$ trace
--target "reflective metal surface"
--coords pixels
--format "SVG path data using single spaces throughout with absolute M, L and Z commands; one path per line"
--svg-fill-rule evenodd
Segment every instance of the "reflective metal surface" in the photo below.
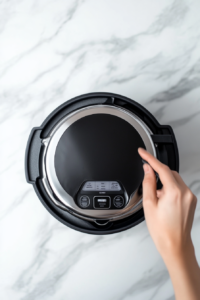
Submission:
M 54 203 L 62 209 L 69 211 L 75 215 L 84 219 L 94 221 L 100 219 L 117 220 L 128 216 L 139 210 L 142 206 L 142 196 L 140 187 L 135 191 L 132 194 L 125 208 L 118 210 L 111 209 L 105 210 L 92 210 L 82 209 L 77 206 L 74 200 L 63 188 L 59 182 L 56 173 L 54 163 L 54 158 L 57 145 L 62 135 L 69 126 L 81 118 L 91 115 L 100 113 L 113 115 L 125 120 L 135 128 L 141 137 L 148 152 L 149 152 L 156 157 L 155 147 L 151 138 L 152 133 L 143 121 L 131 112 L 120 107 L 107 105 L 93 105 L 78 110 L 66 116 L 52 131 L 49 137 L 43 140 L 43 143 L 45 147 L 45 151 L 43 153 L 42 163 L 43 173 L 43 183 L 49 195 Z

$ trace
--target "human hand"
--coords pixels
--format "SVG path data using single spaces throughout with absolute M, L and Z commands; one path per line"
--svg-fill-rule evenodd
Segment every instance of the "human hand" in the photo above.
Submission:
M 167 166 L 163 164 L 142 148 L 139 148 L 138 151 L 141 157 L 151 165 L 145 164 L 143 165 L 145 174 L 143 182 L 143 202 L 144 212 L 148 228 L 154 242 L 157 248 L 164 260 L 168 269 L 174 288 L 176 300 L 199 300 L 200 290 L 200 270 L 195 255 L 193 244 L 191 238 L 191 230 L 197 201 L 196 197 L 187 186 L 177 172 L 173 171 Z M 158 173 L 163 186 L 161 190 L 156 190 L 156 179 L 154 170 Z
M 171 255 L 175 256 L 179 256 L 189 251 L 193 248 L 190 234 L 192 226 L 197 199 L 195 195 L 191 191 L 184 182 L 181 177 L 176 171 L 172 171 L 169 167 L 163 164 L 142 148 L 139 148 L 138 151 L 141 157 L 151 165 L 145 164 L 143 165 L 145 174 L 143 182 L 143 205 L 145 217 L 150 234 L 158 250 L 166 263 L 169 260 Z M 153 169 L 158 173 L 163 186 L 162 190 L 156 190 L 156 178 Z

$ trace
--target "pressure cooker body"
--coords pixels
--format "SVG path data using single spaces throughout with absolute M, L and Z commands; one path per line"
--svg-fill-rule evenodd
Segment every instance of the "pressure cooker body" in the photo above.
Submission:
M 123 96 L 109 93 L 90 93 L 72 99 L 64 103 L 50 114 L 40 127 L 33 128 L 28 139 L 25 157 L 25 172 L 27 182 L 32 184 L 40 200 L 50 213 L 62 223 L 72 228 L 86 233 L 97 234 L 108 234 L 122 231 L 134 226 L 144 220 L 144 214 L 142 206 L 142 181 L 144 176 L 141 159 L 137 151 L 138 147 L 144 148 L 154 156 L 174 170 L 178 171 L 179 167 L 178 149 L 172 127 L 160 125 L 157 121 L 146 109 L 136 102 Z M 158 178 L 156 187 L 160 188 L 162 184 Z

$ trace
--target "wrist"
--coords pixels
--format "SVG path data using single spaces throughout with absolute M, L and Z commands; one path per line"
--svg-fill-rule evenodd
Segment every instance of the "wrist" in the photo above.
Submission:
M 193 243 L 189 241 L 184 247 L 178 248 L 174 248 L 172 252 L 165 256 L 164 259 L 167 268 L 174 288 L 175 294 L 176 299 L 186 300 L 190 299 L 195 300 L 199 299 L 200 291 L 200 284 L 199 286 L 200 278 L 200 270 L 196 258 Z
M 195 255 L 194 247 L 191 239 L 189 239 L 185 245 L 179 246 L 175 246 L 169 247 L 169 249 L 161 254 L 166 265 L 168 269 L 173 268 L 178 265 L 180 266 L 187 265 L 188 262 L 194 259 L 196 260 Z

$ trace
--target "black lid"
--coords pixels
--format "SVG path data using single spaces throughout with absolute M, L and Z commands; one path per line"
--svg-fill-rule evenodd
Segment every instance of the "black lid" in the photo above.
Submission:
M 144 142 L 136 130 L 126 121 L 116 116 L 105 114 L 97 114 L 84 117 L 72 124 L 64 133 L 58 143 L 55 155 L 55 167 L 57 176 L 60 183 L 67 193 L 69 193 L 74 199 L 82 183 L 87 180 L 103 180 L 108 181 L 117 180 L 122 182 L 129 196 L 138 188 L 143 178 L 143 171 L 141 159 L 137 151 L 138 147 L 145 148 Z

